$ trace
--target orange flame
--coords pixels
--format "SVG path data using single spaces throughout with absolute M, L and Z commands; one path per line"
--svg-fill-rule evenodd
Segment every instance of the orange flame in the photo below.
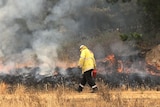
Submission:
M 160 70 L 160 66 L 156 64 L 156 65 L 151 64 L 149 61 L 146 61 L 146 64 L 153 67 L 154 68 L 156 69 L 152 70 L 154 69 L 150 69 L 147 67 L 145 68 L 148 73 L 152 75 L 160 76 L 160 72 L 156 72 L 154 71 L 159 71 Z
M 121 73 L 123 70 L 123 62 L 120 60 L 118 60 L 118 67 L 117 71 Z
M 132 63 L 127 61 L 123 62 L 122 60 L 118 60 L 116 59 L 114 54 L 110 54 L 112 55 L 108 55 L 103 61 L 104 62 L 109 62 L 109 64 L 108 66 L 112 67 L 110 66 L 115 67 L 114 65 L 117 64 L 116 68 L 117 66 L 117 72 L 122 73 L 123 72 L 127 73 L 135 71 L 133 69 L 126 67 Z M 149 68 L 148 70 L 146 66 L 146 72 L 150 73 L 152 75 L 160 75 L 160 73 L 156 73 L 154 70 L 150 71 Z M 145 62 L 139 61 L 139 64 L 145 67 Z M 156 69 L 159 70 L 160 70 L 160 63 L 159 66 L 157 64 Z M 151 65 L 148 61 L 147 63 L 148 65 L 152 66 L 154 65 Z M 124 68 L 124 65 L 128 65 L 126 66 Z
M 115 63 L 115 58 L 114 54 L 110 54 L 112 55 L 108 55 L 105 59 L 104 62 L 109 61 L 111 65 L 112 64 Z
M 15 69 L 27 67 L 31 67 L 36 66 L 34 62 L 30 61 L 21 63 L 12 64 L 12 65 L 0 63 L 0 72 L 4 72 L 9 73 L 10 70 Z
M 109 55 L 105 58 L 103 62 L 107 62 L 105 61 L 109 62 L 109 66 L 113 66 L 116 62 L 115 56 L 116 55 L 113 54 Z M 124 71 L 123 70 L 123 64 L 121 60 L 119 60 L 117 61 L 118 65 L 117 71 L 120 72 Z

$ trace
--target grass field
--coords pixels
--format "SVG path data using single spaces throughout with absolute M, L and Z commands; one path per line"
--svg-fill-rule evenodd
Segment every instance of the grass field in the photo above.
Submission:
M 29 89 L 24 86 L 20 85 L 16 86 L 14 91 L 10 92 L 8 88 L 10 87 L 2 82 L 0 85 L 0 94 L 1 92 L 0 99 L 0 107 L 160 107 L 160 93 L 159 91 L 151 90 L 150 91 L 146 90 L 142 90 L 140 89 L 136 91 L 128 90 L 117 89 L 111 90 L 102 84 L 98 84 L 100 90 L 96 93 L 90 93 L 90 89 L 87 85 L 81 94 L 72 89 L 61 86 L 58 87 L 53 89 L 49 89 L 39 90 L 34 88 Z

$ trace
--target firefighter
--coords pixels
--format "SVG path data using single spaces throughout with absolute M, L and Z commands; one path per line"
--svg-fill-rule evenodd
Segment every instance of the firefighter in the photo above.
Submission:
M 82 92 L 83 89 L 86 83 L 90 84 L 89 85 L 92 89 L 91 93 L 92 92 L 93 93 L 97 91 L 98 91 L 97 85 L 96 85 L 94 80 L 92 76 L 92 72 L 95 68 L 96 70 L 96 64 L 93 52 L 88 49 L 85 45 L 81 45 L 80 48 L 80 52 L 81 52 L 78 64 L 78 67 L 81 68 L 82 72 L 82 77 L 78 88 L 78 92 Z

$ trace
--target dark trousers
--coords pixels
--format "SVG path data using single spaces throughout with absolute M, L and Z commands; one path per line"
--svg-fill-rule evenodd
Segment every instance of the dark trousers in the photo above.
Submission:
M 81 83 L 80 84 L 84 86 L 85 86 L 86 83 L 88 83 L 90 87 L 92 87 L 96 85 L 94 79 L 93 79 L 91 74 L 93 69 L 90 70 L 85 72 L 84 73 L 82 76 Z

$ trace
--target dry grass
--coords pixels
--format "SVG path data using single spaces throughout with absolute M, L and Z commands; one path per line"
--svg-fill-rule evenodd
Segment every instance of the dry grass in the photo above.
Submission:
M 144 91 L 138 90 L 140 91 L 120 90 L 122 89 L 111 90 L 106 86 L 103 85 L 105 84 L 98 84 L 100 90 L 96 93 L 90 93 L 90 89 L 89 87 L 85 87 L 84 91 L 82 93 L 78 93 L 72 89 L 61 86 L 55 89 L 43 90 L 32 89 L 28 90 L 29 89 L 24 86 L 20 85 L 15 86 L 14 90 L 10 91 L 10 86 L 6 84 L 2 83 L 0 85 L 0 94 L 1 92 L 0 99 L 0 107 L 89 107 L 139 107 L 152 107 L 152 106 L 156 107 L 160 107 L 160 92 L 156 91 Z

